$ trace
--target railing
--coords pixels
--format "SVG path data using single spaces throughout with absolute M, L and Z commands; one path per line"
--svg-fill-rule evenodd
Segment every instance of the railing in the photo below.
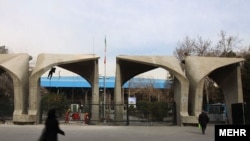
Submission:
M 92 104 L 85 105 L 78 110 L 80 111 L 75 111 L 70 113 L 69 116 L 69 124 L 72 123 L 77 124 L 81 124 L 85 123 L 85 113 L 92 111 L 90 110 L 92 106 L 99 106 L 99 117 L 98 121 L 94 121 L 91 117 L 91 112 L 90 115 L 90 120 L 89 124 L 98 122 L 99 124 L 106 125 L 117 125 L 117 123 L 124 125 L 129 125 L 150 126 L 161 126 L 174 125 L 175 123 L 175 118 L 176 118 L 174 113 L 175 109 L 176 108 L 170 104 L 172 103 L 170 103 L 168 108 L 164 109 L 161 109 L 162 112 L 151 112 L 144 111 L 137 108 L 137 105 L 131 105 L 125 104 L 121 105 L 121 104 L 117 105 L 113 104 L 103 104 L 95 105 L 97 104 L 92 105 Z M 116 106 L 122 106 L 122 115 L 123 115 L 122 119 L 117 120 L 115 117 L 115 110 L 114 110 Z M 61 114 L 63 115 L 58 115 L 58 119 L 59 119 L 61 123 L 65 123 L 65 114 Z M 44 123 L 45 118 L 46 120 L 46 115 L 44 115 L 42 119 Z

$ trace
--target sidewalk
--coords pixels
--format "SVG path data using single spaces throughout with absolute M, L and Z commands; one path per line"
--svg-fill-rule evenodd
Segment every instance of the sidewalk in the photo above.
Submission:
M 205 135 L 203 135 L 198 127 L 190 126 L 104 126 L 76 124 L 70 124 L 66 125 L 64 124 L 60 124 L 60 128 L 65 131 L 66 136 L 58 135 L 59 141 L 187 141 L 185 140 L 194 141 L 214 141 L 214 124 L 209 124 Z M 4 124 L 0 124 L 0 141 L 36 141 L 40 135 L 44 125 L 20 125 Z

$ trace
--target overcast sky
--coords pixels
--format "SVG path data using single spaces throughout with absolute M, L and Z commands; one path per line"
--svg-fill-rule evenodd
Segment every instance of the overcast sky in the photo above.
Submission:
M 107 41 L 107 75 L 115 75 L 115 60 L 117 55 L 163 55 L 172 56 L 178 41 L 182 40 L 187 36 L 194 38 L 201 36 L 204 38 L 211 39 L 213 43 L 218 39 L 218 35 L 221 30 L 225 31 L 229 35 L 237 35 L 245 46 L 250 46 L 250 31 L 249 27 L 250 23 L 250 0 L 0 0 L 0 46 L 4 45 L 9 49 L 11 53 L 27 53 L 35 57 L 41 53 L 86 54 L 96 54 L 100 57 L 100 75 L 104 67 L 103 63 L 105 43 L 104 42 L 105 36 Z

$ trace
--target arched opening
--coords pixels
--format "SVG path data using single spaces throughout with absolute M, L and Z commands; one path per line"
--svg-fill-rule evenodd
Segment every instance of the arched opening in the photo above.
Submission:
M 0 123 L 4 123 L 8 121 L 12 121 L 14 109 L 14 90 L 13 81 L 11 77 L 4 69 L 0 68 Z
M 137 75 L 130 79 L 122 86 L 122 91 L 124 100 L 124 112 L 126 116 L 127 124 L 132 125 L 171 125 L 176 124 L 176 119 L 175 115 L 176 109 L 174 101 L 174 93 L 172 90 L 172 79 L 169 78 L 169 72 L 165 69 L 159 67 Z
M 212 78 L 208 77 L 206 77 L 204 82 L 203 95 L 202 106 L 202 110 L 206 111 L 210 119 L 210 122 L 213 123 L 228 123 L 227 119 L 228 119 L 227 111 L 224 97 L 223 90 Z
M 238 76 L 236 75 L 237 71 L 237 68 L 238 64 L 231 64 L 233 65 L 229 65 L 221 67 L 215 70 L 208 75 L 208 77 L 212 79 L 214 83 L 213 92 L 208 94 L 206 99 L 207 99 L 206 107 L 213 105 L 217 111 L 208 111 L 208 113 L 212 113 L 209 115 L 211 116 L 211 120 L 215 122 L 222 122 L 227 123 L 231 122 L 228 120 L 232 120 L 231 115 L 231 104 L 237 102 L 231 102 L 235 100 L 230 99 L 233 97 L 237 97 L 237 90 L 235 90 L 238 86 L 237 81 L 236 81 Z
M 174 89 L 173 88 L 174 94 L 174 98 L 173 103 L 175 103 L 176 109 L 176 122 L 177 124 L 181 124 L 182 120 L 180 119 L 183 117 L 187 117 L 188 115 L 187 111 L 188 99 L 188 91 L 189 83 L 184 74 L 179 64 L 179 62 L 176 58 L 167 56 L 119 56 L 117 57 L 116 70 L 116 77 L 115 96 L 115 100 L 117 105 L 118 105 L 122 103 L 123 102 L 120 98 L 121 93 L 121 87 L 130 79 L 139 74 L 152 70 L 156 69 L 160 67 L 165 69 L 169 71 L 174 77 L 173 81 Z M 121 106 L 117 106 L 116 111 L 115 119 L 116 118 L 121 120 L 123 116 L 122 110 L 123 112 L 123 110 Z
M 74 73 L 79 75 L 84 78 L 89 82 L 91 90 L 90 92 L 91 94 L 91 102 L 92 104 L 90 108 L 90 119 L 93 124 L 99 121 L 99 106 L 98 100 L 99 102 L 98 81 L 98 57 L 94 55 L 69 55 L 49 54 L 40 54 L 38 57 L 36 65 L 34 68 L 30 77 L 30 83 L 29 88 L 30 86 L 29 105 L 29 118 L 30 122 L 38 123 L 41 122 L 40 111 L 41 94 L 40 93 L 40 79 L 42 75 L 46 72 L 51 70 L 55 66 L 74 72 Z M 75 90 L 71 90 L 71 93 L 74 93 Z M 50 80 L 50 76 L 46 77 Z M 60 92 L 58 88 L 57 90 L 59 92 Z
M 57 110 L 58 115 L 58 119 L 63 121 L 66 123 L 72 122 L 77 123 L 82 123 L 84 119 L 84 113 L 89 113 L 90 111 L 92 95 L 91 96 L 92 92 L 91 86 L 83 77 L 75 73 L 60 67 L 61 66 L 55 66 L 51 68 L 55 69 L 54 73 L 52 74 L 51 79 L 49 74 L 51 70 L 51 69 L 46 72 L 40 77 L 41 87 L 41 110 L 42 122 L 45 121 L 47 111 L 52 108 L 56 108 Z M 69 114 L 67 116 L 67 112 L 70 110 Z M 83 80 L 86 83 L 82 83 Z

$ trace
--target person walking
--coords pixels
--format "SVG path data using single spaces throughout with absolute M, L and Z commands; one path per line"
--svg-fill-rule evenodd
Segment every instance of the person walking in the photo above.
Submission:
M 206 134 L 205 133 L 207 127 L 207 123 L 208 124 L 210 119 L 209 118 L 206 112 L 204 111 L 202 111 L 199 116 L 198 119 L 198 121 L 200 125 L 202 132 L 202 134 Z
M 43 132 L 40 138 L 39 137 L 39 141 L 58 141 L 58 137 L 57 134 L 65 135 L 65 132 L 64 131 L 60 129 L 58 119 L 57 121 L 56 114 L 56 110 L 54 109 L 52 109 L 48 111 L 48 115 L 45 123 L 45 129 L 44 127 Z
M 87 111 L 84 115 L 84 121 L 87 126 L 89 123 L 89 113 Z
M 68 109 L 65 114 L 65 122 L 66 124 L 69 123 L 70 118 L 70 114 L 71 110 L 69 109 Z

